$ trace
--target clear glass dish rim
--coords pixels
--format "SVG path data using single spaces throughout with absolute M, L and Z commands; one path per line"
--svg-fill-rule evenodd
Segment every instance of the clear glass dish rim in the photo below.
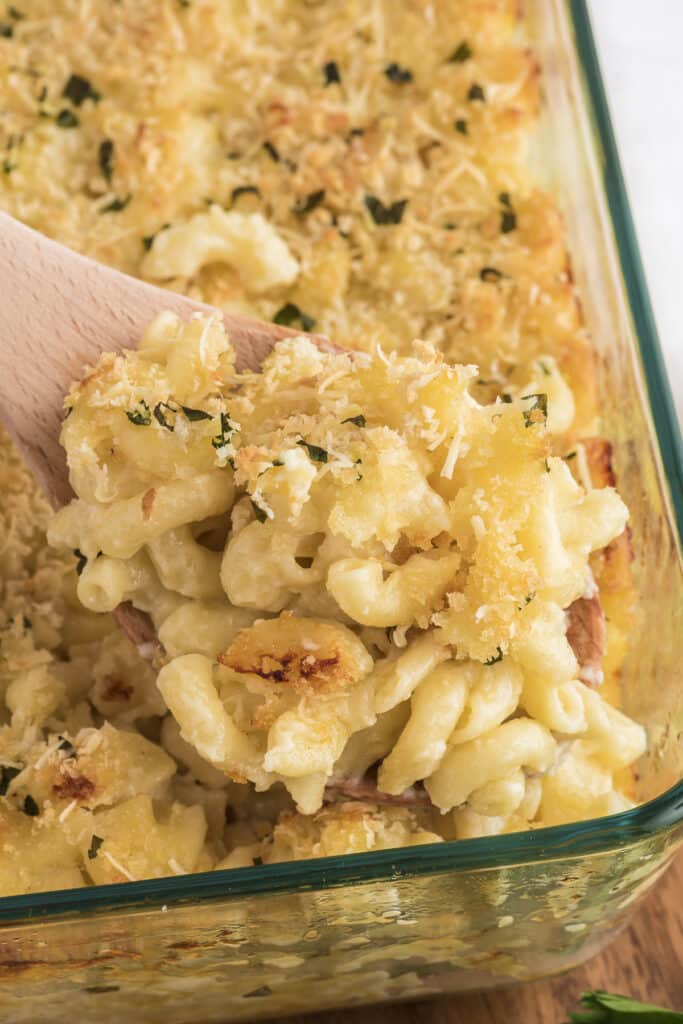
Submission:
M 516 864 L 603 853 L 623 847 L 683 822 L 683 779 L 660 796 L 636 808 L 604 818 L 505 835 L 296 862 L 208 872 L 125 883 L 0 898 L 0 921 L 22 923 L 41 918 L 75 913 L 153 909 L 162 906 L 190 905 L 204 900 L 313 890 L 446 872 L 510 867 Z M 576 42 L 576 50 L 586 82 L 593 127 L 602 158 L 602 181 L 645 375 L 650 411 L 653 419 L 679 544 L 683 544 L 683 441 L 675 413 L 618 154 L 586 0 L 565 0 Z

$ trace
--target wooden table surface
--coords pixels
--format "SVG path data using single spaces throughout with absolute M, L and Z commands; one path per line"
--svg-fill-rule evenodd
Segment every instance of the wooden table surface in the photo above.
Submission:
M 564 1024 L 568 1011 L 576 1009 L 582 991 L 601 989 L 628 995 L 636 999 L 683 1011 L 683 853 L 636 912 L 631 926 L 599 956 L 569 973 L 549 980 L 492 991 L 407 1004 L 282 1018 L 280 1024 L 382 1024 L 526 1024 Z

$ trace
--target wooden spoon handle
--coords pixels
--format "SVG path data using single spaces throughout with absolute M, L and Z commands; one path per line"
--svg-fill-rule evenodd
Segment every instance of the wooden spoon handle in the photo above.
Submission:
M 72 497 L 64 455 L 58 441 L 65 393 L 72 381 L 81 377 L 85 366 L 95 364 L 103 351 L 120 351 L 135 345 L 146 323 L 162 310 L 169 309 L 187 318 L 194 311 L 212 312 L 211 307 L 139 281 L 71 251 L 0 212 L 0 295 L 2 302 L 0 317 L 0 417 L 14 438 L 41 485 L 55 506 L 63 504 Z M 237 355 L 238 368 L 257 368 L 279 338 L 295 333 L 285 328 L 239 316 L 224 315 L 224 321 Z

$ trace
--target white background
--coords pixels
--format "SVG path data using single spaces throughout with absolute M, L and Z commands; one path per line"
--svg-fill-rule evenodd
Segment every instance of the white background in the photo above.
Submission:
M 679 417 L 683 422 L 683 0 L 589 0 L 591 17 L 643 261 Z

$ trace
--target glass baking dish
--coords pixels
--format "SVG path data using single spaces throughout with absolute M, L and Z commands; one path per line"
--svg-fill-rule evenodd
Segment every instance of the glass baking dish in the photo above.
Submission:
M 683 837 L 683 676 L 678 642 L 683 626 L 683 580 L 679 543 L 683 521 L 683 457 L 615 148 L 584 0 L 527 0 L 523 29 L 542 66 L 545 102 L 534 156 L 537 174 L 555 193 L 566 215 L 573 272 L 581 294 L 584 316 L 598 353 L 598 375 L 604 413 L 602 432 L 613 441 L 619 486 L 631 510 L 635 581 L 641 595 L 623 677 L 624 710 L 647 726 L 650 746 L 636 774 L 639 808 L 603 819 L 509 835 L 382 852 L 0 899 L 0 1017 L 5 1023 L 145 1020 L 146 1024 L 206 1024 L 497 986 L 565 970 L 593 955 L 626 924 L 635 903 L 662 874 Z

